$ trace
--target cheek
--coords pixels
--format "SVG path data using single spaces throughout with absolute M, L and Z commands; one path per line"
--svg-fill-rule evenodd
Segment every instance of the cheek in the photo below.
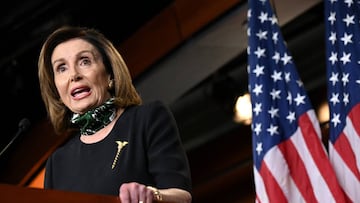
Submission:
M 104 79 L 100 79 L 98 80 L 95 82 L 94 82 L 92 86 L 93 90 L 96 90 L 94 91 L 101 95 L 107 94 L 108 92 L 108 81 L 102 80 Z
M 94 78 L 94 82 L 95 80 L 97 85 L 100 89 L 104 90 L 107 90 L 109 85 L 110 77 L 110 76 L 105 73 L 101 72 L 97 74 L 100 77 Z
M 66 82 L 65 82 L 61 80 L 57 80 L 55 77 L 55 86 L 61 98 L 66 94 L 66 86 L 67 88 Z

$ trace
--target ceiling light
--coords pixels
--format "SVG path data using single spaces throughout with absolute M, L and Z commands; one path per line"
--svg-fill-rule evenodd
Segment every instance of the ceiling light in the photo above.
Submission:
M 234 116 L 234 121 L 238 123 L 242 123 L 248 125 L 250 125 L 251 124 L 252 112 L 251 102 L 249 93 L 245 93 L 244 95 L 238 97 L 234 108 L 235 113 Z

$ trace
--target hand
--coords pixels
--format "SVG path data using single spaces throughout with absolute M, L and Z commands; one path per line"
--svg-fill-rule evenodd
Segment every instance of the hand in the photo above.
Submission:
M 146 185 L 140 184 L 136 182 L 133 182 L 129 183 L 125 183 L 121 185 L 119 197 L 120 197 L 121 203 L 152 203 L 154 198 L 154 194 L 152 190 L 146 187 Z

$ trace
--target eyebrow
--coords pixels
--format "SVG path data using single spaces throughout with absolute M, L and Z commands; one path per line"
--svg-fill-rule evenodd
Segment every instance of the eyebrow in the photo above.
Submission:
M 98 59 L 98 55 L 96 50 L 95 49 L 91 49 L 89 50 L 84 50 L 77 53 L 76 56 L 77 57 L 82 54 L 85 53 L 89 53 L 95 57 L 93 58 L 97 60 Z M 60 59 L 57 59 L 52 62 L 51 63 L 53 67 L 55 64 L 55 63 L 60 62 L 64 59 L 62 58 L 58 58 Z

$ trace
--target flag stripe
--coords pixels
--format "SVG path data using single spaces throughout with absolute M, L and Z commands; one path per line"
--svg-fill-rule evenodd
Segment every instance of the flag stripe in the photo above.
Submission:
M 346 134 L 346 130 L 351 130 L 350 127 L 346 126 L 344 130 L 344 133 L 341 133 L 334 144 L 334 147 L 342 160 L 343 158 L 343 164 L 345 164 L 357 178 L 359 181 L 359 172 L 356 163 L 356 158 L 350 142 L 347 136 L 353 134 L 350 132 Z M 358 149 L 356 150 L 359 150 L 359 146 L 358 144 Z
M 360 125 L 358 116 L 360 113 L 360 96 L 358 92 L 360 91 L 360 74 L 359 70 L 360 56 L 358 53 L 360 49 L 360 27 L 359 20 L 360 6 L 359 1 L 342 1 L 326 0 L 324 4 L 326 43 L 327 72 L 328 86 L 328 97 L 330 113 L 329 144 L 329 159 L 335 171 L 338 181 L 346 195 L 350 199 L 349 202 L 360 202 L 360 177 L 359 173 L 360 167 L 360 143 L 359 139 Z
M 353 127 L 357 136 L 352 137 L 353 140 L 358 142 L 355 143 L 359 143 L 360 135 L 360 115 L 360 104 L 356 104 L 358 105 L 355 105 L 348 115 L 348 116 L 352 122 L 353 123 Z M 358 146 L 360 145 L 356 145 L 354 146 Z M 355 149 L 354 147 L 353 149 Z
M 345 203 L 345 197 L 336 178 L 335 172 L 331 165 L 322 142 L 320 128 L 309 98 L 298 74 L 290 53 L 282 36 L 277 19 L 272 10 L 269 0 L 249 0 L 248 23 L 248 61 L 249 89 L 253 111 L 252 122 L 252 135 L 256 198 L 258 202 L 337 202 Z
M 348 130 L 346 127 L 345 129 L 346 135 L 349 141 L 351 140 L 350 145 L 356 160 L 352 162 L 356 164 L 357 168 L 356 172 L 354 172 L 358 178 L 359 180 L 360 166 L 360 132 L 360 116 L 359 118 L 360 112 L 360 104 L 357 104 L 350 112 L 348 115 L 348 116 L 351 121 L 347 121 L 349 124 L 349 126 L 351 122 L 352 127 Z M 355 132 L 351 132 L 352 129 Z M 351 131 L 349 132 L 348 132 L 349 130 Z
M 256 186 L 255 190 L 256 194 L 256 201 L 260 203 L 262 202 L 266 203 L 270 202 L 267 196 L 265 184 L 264 186 L 264 180 L 263 182 L 262 176 L 261 176 L 256 168 L 257 167 L 253 167 L 254 181 Z
M 337 150 L 333 149 L 334 147 L 330 142 L 329 147 L 330 159 L 333 164 L 335 171 L 341 171 L 344 173 L 338 173 L 337 176 L 340 184 L 343 188 L 345 193 L 346 193 L 348 200 L 345 202 L 355 202 L 350 200 L 355 200 L 360 199 L 360 192 L 359 182 L 358 178 L 354 176 L 354 175 L 349 169 L 343 161 L 343 160 L 338 153 Z
M 272 170 L 268 168 L 268 165 L 266 160 L 265 162 L 262 166 L 260 172 L 261 177 L 263 178 L 266 191 L 268 196 L 269 202 L 275 202 L 284 203 L 288 202 L 286 197 L 285 196 L 284 192 L 276 179 L 273 175 L 273 171 L 281 173 L 281 169 L 277 171 L 278 170 Z M 269 161 L 275 161 L 277 162 L 272 162 L 269 166 L 273 166 L 279 164 L 280 159 L 277 159 Z M 271 154 L 275 153 L 280 154 L 276 149 L 275 147 L 273 152 L 269 152 L 269 154 Z M 285 166 L 283 165 L 277 165 L 280 166 Z M 284 173 L 282 174 L 286 174 L 288 173 Z M 279 176 L 274 175 L 277 177 Z
M 304 138 L 304 143 L 298 142 L 297 146 L 305 145 L 308 147 L 304 148 L 309 150 L 308 154 L 304 152 L 301 154 L 310 155 L 302 159 L 308 161 L 304 163 L 310 163 L 312 164 L 306 165 L 307 169 L 310 173 L 311 180 L 314 187 L 319 188 L 315 190 L 317 198 L 322 202 L 335 202 L 333 198 L 338 198 L 336 202 L 340 202 L 344 201 L 343 193 L 341 189 L 338 184 L 338 182 L 334 175 L 335 173 L 329 160 L 324 147 L 320 139 L 314 139 L 314 136 L 319 135 L 320 128 L 315 129 L 313 124 L 318 122 L 315 114 L 313 109 L 306 114 L 302 115 L 299 119 L 299 125 L 303 136 L 300 138 Z M 332 199 L 322 199 L 327 197 Z M 328 194 L 330 195 L 323 195 Z
M 280 144 L 279 143 L 279 147 L 287 161 L 287 163 L 290 173 L 288 178 L 293 179 L 295 187 L 292 186 L 288 193 L 289 193 L 288 198 L 289 202 L 297 202 L 300 198 L 305 200 L 300 202 L 316 202 L 315 195 L 308 175 L 306 171 L 305 165 L 301 156 L 302 152 L 297 150 L 295 145 L 297 145 L 296 140 L 292 140 L 296 137 L 302 136 L 296 131 L 295 135 L 292 136 L 292 138 Z M 287 190 L 288 185 L 284 185 L 282 190 Z M 283 177 L 287 177 L 280 173 L 279 172 L 278 176 Z

